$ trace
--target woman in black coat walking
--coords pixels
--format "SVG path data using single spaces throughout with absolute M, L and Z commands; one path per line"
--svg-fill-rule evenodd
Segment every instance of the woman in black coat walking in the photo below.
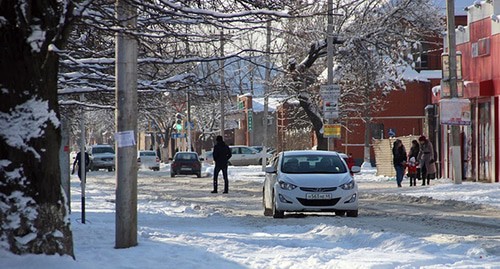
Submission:
M 405 148 L 401 140 L 400 139 L 396 139 L 396 140 L 393 144 L 393 162 L 396 172 L 396 179 L 398 187 L 402 187 L 401 183 L 402 183 L 403 178 L 406 167 L 407 155 Z

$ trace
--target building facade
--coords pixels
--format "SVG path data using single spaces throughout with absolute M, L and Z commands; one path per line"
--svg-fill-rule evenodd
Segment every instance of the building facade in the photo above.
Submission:
M 462 175 L 465 180 L 488 182 L 499 182 L 499 169 L 500 163 L 499 154 L 500 150 L 499 131 L 500 116 L 498 107 L 500 94 L 500 67 L 497 63 L 500 59 L 500 13 L 500 0 L 493 0 L 489 1 L 477 1 L 467 8 L 467 25 L 456 27 L 456 46 L 457 54 L 461 56 L 461 66 L 457 67 L 462 69 L 462 83 L 459 83 L 458 91 L 461 99 L 470 100 L 470 114 L 471 124 L 461 126 L 461 137 Z M 442 124 L 440 131 L 442 139 L 441 149 L 443 153 L 444 171 L 444 176 L 451 177 L 452 171 L 448 148 L 450 141 L 449 131 L 450 127 Z M 440 102 L 445 96 L 442 88 L 433 101 L 441 110 Z

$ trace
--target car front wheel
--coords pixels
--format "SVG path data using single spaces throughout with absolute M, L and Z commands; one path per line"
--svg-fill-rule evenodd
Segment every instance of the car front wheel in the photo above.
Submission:
M 276 208 L 276 204 L 275 199 L 273 196 L 272 211 L 273 218 L 284 218 L 284 211 L 279 210 Z
M 348 211 L 347 212 L 347 217 L 358 217 L 358 210 L 350 210 Z

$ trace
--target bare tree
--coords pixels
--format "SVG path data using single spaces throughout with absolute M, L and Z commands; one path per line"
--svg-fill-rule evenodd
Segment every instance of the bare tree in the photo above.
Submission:
M 334 24 L 338 43 L 334 59 L 336 66 L 335 82 L 342 86 L 340 102 L 341 118 L 354 114 L 359 116 L 369 125 L 373 113 L 384 109 L 384 97 L 389 91 L 401 89 L 405 87 L 402 75 L 405 68 L 409 68 L 413 60 L 411 56 L 411 46 L 428 36 L 436 35 L 442 29 L 438 11 L 429 0 L 402 0 L 388 1 L 366 0 L 336 0 L 334 6 Z M 292 59 L 288 65 L 289 74 L 287 84 L 289 88 L 295 88 L 301 105 L 309 116 L 319 140 L 317 148 L 326 149 L 327 142 L 319 131 L 322 127 L 324 122 L 321 109 L 321 103 L 318 99 L 318 84 L 324 82 L 318 76 L 326 67 L 325 62 L 320 62 L 314 66 L 318 59 L 326 54 L 325 17 L 323 23 L 301 23 L 313 27 L 308 31 L 302 29 L 303 36 L 310 40 L 319 40 L 312 42 L 307 51 L 303 51 L 307 56 L 300 62 Z M 320 5 L 316 8 L 326 13 L 325 7 Z M 369 145 L 371 138 L 367 134 L 365 144 Z M 295 30 L 296 22 L 292 22 L 291 30 Z M 297 40 L 287 39 L 292 42 Z

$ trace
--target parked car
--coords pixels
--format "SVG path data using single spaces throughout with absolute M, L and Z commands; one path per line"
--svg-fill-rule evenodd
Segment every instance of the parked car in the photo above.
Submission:
M 202 159 L 208 164 L 214 164 L 213 155 L 213 151 L 206 151 L 206 152 L 202 154 Z
M 263 146 L 249 146 L 252 148 L 258 151 L 259 153 L 262 152 L 263 148 Z M 271 147 L 267 147 L 266 150 L 269 153 L 271 153 L 271 151 L 276 151 Z
M 142 150 L 137 152 L 138 159 L 137 157 L 138 167 L 141 168 L 150 169 L 154 171 L 159 171 L 160 169 L 160 160 L 158 156 L 157 155 L 156 151 L 152 150 Z
M 201 176 L 201 162 L 199 157 L 196 152 L 177 152 L 172 159 L 171 168 L 171 177 L 175 177 L 175 175 L 196 175 L 199 179 Z
M 329 151 L 303 150 L 305 151 L 289 151 L 281 152 L 265 170 L 266 172 L 263 188 L 263 197 L 264 215 L 276 218 L 283 218 L 286 212 L 335 212 L 336 215 L 354 217 L 358 217 L 358 187 L 345 162 L 338 153 Z M 355 173 L 360 171 L 360 166 L 355 166 L 350 170 Z
M 256 150 L 250 147 L 237 145 L 238 146 L 230 146 L 232 156 L 229 161 L 230 165 L 238 166 L 251 165 L 261 165 L 264 153 L 260 153 Z M 267 160 L 268 160 L 273 156 L 266 152 Z
M 106 169 L 109 171 L 115 170 L 115 152 L 112 146 L 108 144 L 95 144 L 97 145 L 88 146 L 87 149 L 90 159 L 89 170 L 96 171 L 100 169 Z

